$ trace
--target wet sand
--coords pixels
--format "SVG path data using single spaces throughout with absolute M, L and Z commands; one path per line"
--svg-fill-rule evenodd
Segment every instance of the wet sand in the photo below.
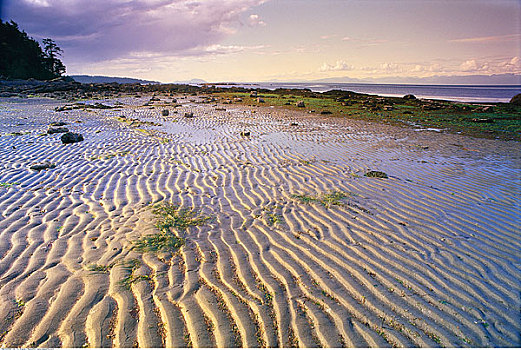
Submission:
M 200 97 L 178 97 L 181 107 L 173 108 L 164 97 L 165 106 L 142 106 L 151 96 L 139 98 L 125 97 L 100 102 L 121 105 L 119 109 L 54 111 L 65 103 L 44 99 L 0 99 L 0 346 L 5 347 L 215 347 L 320 347 L 439 347 L 512 347 L 521 345 L 521 178 L 521 150 L 519 142 L 496 141 L 350 120 L 336 119 L 266 107 L 254 109 L 229 105 L 199 104 Z M 212 218 L 203 224 L 178 233 L 187 241 L 176 255 L 134 252 L 131 242 L 157 231 L 151 205 L 172 202 Z M 86 141 L 65 145 L 60 142 L 60 134 L 44 135 L 50 122 L 65 121 L 70 131 L 82 133 Z M 56 164 L 55 168 L 38 171 L 30 170 L 29 165 L 44 161 Z M 343 194 L 339 200 L 323 205 L 317 200 L 331 193 Z M 386 172 L 388 179 L 364 177 L 369 170 Z M 120 282 L 130 275 L 139 278 L 126 289 Z M 120 116 L 151 123 L 138 125 L 122 122 Z M 94 265 L 108 267 L 103 271 L 91 271 Z M 184 118 L 184 112 L 193 112 L 194 118 Z M 171 115 L 162 117 L 162 109 L 168 109 Z

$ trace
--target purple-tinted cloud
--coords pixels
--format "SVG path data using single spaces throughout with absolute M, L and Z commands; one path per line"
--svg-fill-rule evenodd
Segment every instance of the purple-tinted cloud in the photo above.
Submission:
M 52 37 L 64 50 L 68 60 L 81 61 L 99 61 L 127 56 L 131 53 L 150 52 L 166 54 L 181 54 L 199 47 L 215 45 L 228 34 L 233 33 L 240 23 L 240 15 L 249 9 L 268 0 L 90 0 L 17 0 L 7 3 L 5 17 L 16 21 L 27 32 L 36 38 Z

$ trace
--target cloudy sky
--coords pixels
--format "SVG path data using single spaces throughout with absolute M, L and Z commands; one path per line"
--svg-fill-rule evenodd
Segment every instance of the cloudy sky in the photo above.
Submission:
M 126 76 L 169 82 L 198 78 L 210 81 L 295 81 L 339 77 L 363 78 L 401 77 L 405 83 L 409 77 L 521 73 L 521 2 L 516 0 L 254 0 L 4 0 L 3 19 L 16 21 L 34 39 L 53 38 L 64 51 L 63 60 L 67 67 L 67 74 Z

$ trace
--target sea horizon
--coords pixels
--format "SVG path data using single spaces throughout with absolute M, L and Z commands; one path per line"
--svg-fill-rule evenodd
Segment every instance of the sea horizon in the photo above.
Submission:
M 224 87 L 251 87 L 274 90 L 279 88 L 298 89 L 309 89 L 315 92 L 324 92 L 335 89 L 388 97 L 401 97 L 408 94 L 413 94 L 418 98 L 443 100 L 460 102 L 487 103 L 508 103 L 512 97 L 521 92 L 521 85 L 471 85 L 463 84 L 459 85 L 447 84 L 402 84 L 380 83 L 328 83 L 306 82 L 254 82 L 240 83 L 224 82 L 222 83 L 214 83 L 196 84 L 199 85 L 211 85 L 213 84 Z

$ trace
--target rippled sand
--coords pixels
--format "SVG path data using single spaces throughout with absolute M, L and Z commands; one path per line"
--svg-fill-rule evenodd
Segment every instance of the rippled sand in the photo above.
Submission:
M 55 112 L 62 102 L 34 99 L 2 99 L 0 105 L 0 343 L 1 347 L 164 347 L 262 347 L 377 347 L 400 346 L 410 347 L 521 346 L 521 210 L 521 150 L 519 143 L 474 139 L 461 136 L 321 117 L 267 108 L 256 109 L 195 103 L 201 98 L 181 98 L 182 107 L 142 107 L 148 98 L 120 98 L 121 109 Z M 137 238 L 157 232 L 150 205 L 169 201 L 212 218 L 203 224 L 180 233 L 187 241 L 177 255 L 139 253 L 130 249 Z M 84 134 L 84 142 L 62 145 L 59 134 L 44 136 L 48 123 L 63 120 L 70 130 Z M 326 204 L 296 198 L 321 198 L 336 191 L 346 197 Z M 133 126 L 115 119 L 121 115 L 158 124 Z M 47 160 L 57 167 L 39 172 L 28 169 L 31 164 Z M 364 177 L 368 170 L 384 171 L 389 179 Z M 120 282 L 130 275 L 142 276 L 125 289 Z M 94 265 L 107 267 L 106 271 L 91 271 Z M 136 269 L 131 273 L 132 259 L 137 259 Z M 165 108 L 170 110 L 170 117 L 160 115 Z M 195 118 L 183 118 L 191 110 Z

